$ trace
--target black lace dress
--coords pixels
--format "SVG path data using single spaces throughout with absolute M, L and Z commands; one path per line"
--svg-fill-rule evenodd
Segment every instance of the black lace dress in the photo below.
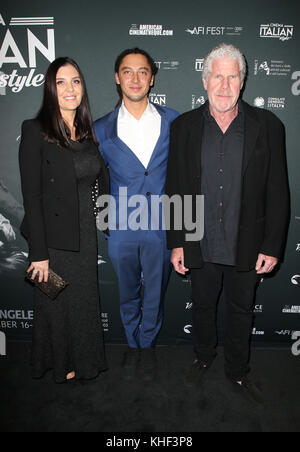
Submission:
M 80 215 L 80 252 L 75 252 L 53 249 L 49 249 L 50 259 L 50 267 L 70 284 L 54 302 L 35 288 L 35 304 L 32 355 L 32 369 L 33 377 L 38 378 L 42 377 L 47 370 L 54 369 L 54 378 L 57 383 L 65 382 L 67 373 L 75 371 L 77 379 L 89 379 L 94 378 L 102 371 L 106 369 L 100 308 L 98 283 L 97 262 L 97 236 L 93 202 L 92 201 L 92 188 L 101 168 L 98 148 L 89 140 L 82 143 L 73 142 L 73 157 L 78 186 L 79 209 Z

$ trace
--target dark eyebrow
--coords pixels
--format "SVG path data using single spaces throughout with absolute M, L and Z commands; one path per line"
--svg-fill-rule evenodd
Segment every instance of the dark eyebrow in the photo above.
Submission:
M 128 70 L 128 69 L 132 70 L 132 67 L 123 67 L 122 66 L 121 71 Z M 146 67 L 141 67 L 137 70 L 143 70 L 150 71 L 150 69 Z
M 56 80 L 65 80 L 65 78 L 61 77 L 56 77 Z M 71 78 L 73 79 L 71 80 L 76 79 L 80 79 L 80 76 L 76 76 Z

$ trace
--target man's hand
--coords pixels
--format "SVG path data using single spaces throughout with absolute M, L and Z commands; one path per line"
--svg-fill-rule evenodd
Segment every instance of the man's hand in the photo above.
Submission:
M 183 275 L 186 275 L 184 274 L 190 270 L 184 266 L 184 252 L 183 248 L 175 248 L 172 250 L 171 259 L 171 263 L 173 264 L 175 271 Z
M 278 263 L 278 259 L 273 257 L 262 254 L 259 254 L 258 259 L 256 264 L 256 268 L 257 274 L 271 273 L 274 269 Z

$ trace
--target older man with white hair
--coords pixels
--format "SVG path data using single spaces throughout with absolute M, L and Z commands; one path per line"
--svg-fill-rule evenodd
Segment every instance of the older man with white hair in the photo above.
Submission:
M 246 74 L 246 61 L 241 51 L 232 45 L 220 44 L 204 59 L 203 82 L 209 100 L 199 109 L 186 113 L 175 120 L 172 126 L 166 190 L 167 195 L 193 195 L 195 210 L 197 195 L 204 194 L 205 216 L 205 227 L 203 240 L 190 242 L 185 230 L 178 230 L 173 226 L 167 234 L 168 246 L 172 251 L 172 262 L 176 271 L 184 276 L 190 269 L 192 282 L 193 312 L 193 323 L 196 358 L 187 376 L 187 383 L 199 383 L 206 374 L 216 355 L 217 336 L 216 319 L 216 307 L 221 292 L 224 287 L 227 304 L 227 329 L 225 337 L 225 372 L 236 390 L 255 401 L 261 402 L 262 395 L 258 388 L 247 376 L 249 371 L 250 341 L 253 322 L 253 307 L 257 285 L 261 275 L 272 272 L 282 257 L 289 218 L 289 193 L 284 140 L 284 127 L 280 120 L 271 112 L 250 106 L 240 98 Z

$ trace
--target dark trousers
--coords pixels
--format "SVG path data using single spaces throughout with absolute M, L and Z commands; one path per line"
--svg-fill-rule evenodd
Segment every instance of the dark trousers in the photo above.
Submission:
M 193 309 L 193 322 L 195 353 L 200 361 L 210 365 L 216 356 L 217 334 L 216 314 L 218 301 L 224 287 L 227 305 L 227 323 L 224 347 L 225 359 L 225 372 L 230 379 L 239 380 L 249 372 L 250 340 L 253 324 L 253 309 L 256 290 L 259 278 L 255 270 L 247 272 L 238 272 L 235 267 L 216 264 L 205 263 L 204 268 L 191 270 Z

